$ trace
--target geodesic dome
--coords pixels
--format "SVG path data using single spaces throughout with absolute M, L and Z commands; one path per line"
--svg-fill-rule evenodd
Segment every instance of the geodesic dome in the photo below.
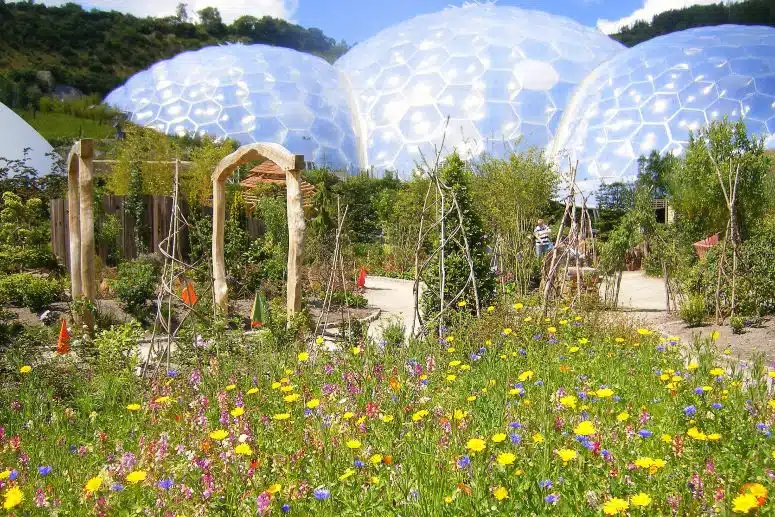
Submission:
M 170 134 L 207 134 L 217 138 L 229 137 L 243 144 L 258 142 L 277 143 L 317 164 L 343 170 L 357 169 L 359 165 L 357 142 L 348 94 L 339 72 L 327 62 L 314 56 L 285 48 L 262 45 L 226 45 L 185 52 L 136 74 L 106 97 L 105 102 L 131 114 L 131 121 Z
M 336 62 L 335 66 L 346 75 L 352 89 L 366 161 L 363 167 L 373 167 L 378 175 L 386 169 L 396 169 L 404 178 L 410 173 L 422 153 L 429 159 L 434 155 L 434 145 L 441 145 L 446 116 L 450 117 L 444 149 L 456 148 L 467 158 L 485 151 L 499 156 L 512 149 L 517 139 L 522 138 L 522 146 L 534 145 L 545 147 L 551 142 L 564 111 L 576 86 L 603 61 L 623 51 L 624 47 L 604 34 L 564 17 L 512 7 L 474 4 L 419 16 L 384 30 L 372 38 L 357 45 Z
M 0 157 L 10 161 L 25 159 L 25 149 L 28 149 L 26 163 L 40 174 L 50 174 L 54 161 L 50 153 L 54 152 L 53 147 L 31 126 L 11 109 L 0 102 Z
M 554 152 L 567 152 L 571 158 L 579 160 L 578 177 L 583 180 L 582 189 L 593 192 L 601 182 L 628 181 L 637 177 L 637 159 L 653 151 L 682 153 L 689 138 L 689 133 L 725 116 L 732 120 L 743 119 L 751 132 L 760 135 L 775 134 L 775 27 L 725 25 L 692 29 L 658 37 L 638 45 L 618 55 L 595 70 L 579 89 L 565 115 L 554 146 Z

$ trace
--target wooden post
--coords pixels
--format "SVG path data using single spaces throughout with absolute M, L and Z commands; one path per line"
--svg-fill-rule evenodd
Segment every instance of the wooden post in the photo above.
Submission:
M 287 215 L 289 235 L 287 290 L 287 314 L 289 323 L 292 316 L 301 310 L 301 270 L 303 254 L 304 233 L 306 227 L 304 219 L 303 204 L 299 170 L 294 169 L 286 171 L 287 209 Z
M 78 159 L 79 165 L 79 184 L 81 255 L 81 282 L 83 295 L 87 301 L 93 303 L 96 298 L 94 223 L 93 196 L 93 142 L 90 138 L 79 141 Z M 84 316 L 84 323 L 93 330 L 94 318 L 90 311 L 85 311 Z
M 225 210 L 226 201 L 225 190 L 225 182 L 226 178 L 222 178 L 213 177 L 213 231 L 212 248 L 215 303 L 217 308 L 225 312 L 228 307 L 228 289 L 226 283 L 225 261 L 224 254 Z
M 69 249 L 69 257 L 71 284 L 71 296 L 74 301 L 81 297 L 83 292 L 81 281 L 81 245 L 79 179 L 79 159 L 77 159 L 78 144 L 75 144 L 72 149 L 68 157 L 68 217 Z

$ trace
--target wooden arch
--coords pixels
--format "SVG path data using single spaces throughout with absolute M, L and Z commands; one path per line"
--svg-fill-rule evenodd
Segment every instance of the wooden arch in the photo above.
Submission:
M 240 165 L 256 160 L 267 159 L 278 165 L 286 174 L 287 202 L 287 214 L 289 234 L 289 246 L 287 272 L 287 313 L 289 318 L 300 310 L 301 300 L 301 289 L 300 274 L 303 252 L 303 241 L 305 227 L 300 175 L 304 167 L 304 156 L 294 155 L 282 146 L 274 143 L 255 143 L 243 146 L 220 161 L 212 176 L 213 186 L 213 230 L 212 247 L 215 303 L 220 310 L 226 311 L 228 307 L 228 288 L 226 282 L 224 251 L 224 236 L 226 205 L 225 192 L 225 182 Z
M 71 293 L 73 301 L 83 298 L 93 303 L 96 297 L 95 260 L 93 194 L 93 140 L 84 138 L 73 145 L 67 159 L 68 187 L 68 214 L 70 261 Z M 90 311 L 83 311 L 84 322 L 91 328 L 93 324 L 93 318 Z

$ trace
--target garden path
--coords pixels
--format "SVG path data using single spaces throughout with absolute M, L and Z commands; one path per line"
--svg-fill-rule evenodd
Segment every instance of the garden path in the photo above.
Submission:
M 411 331 L 414 313 L 413 280 L 408 280 L 375 276 L 367 276 L 366 281 L 364 295 L 368 301 L 370 306 L 381 309 L 381 316 L 369 326 L 369 335 L 376 339 L 380 336 L 382 326 L 397 317 L 403 322 L 407 334 Z
M 664 283 L 662 279 L 648 276 L 644 271 L 628 271 L 623 272 L 619 296 L 619 307 L 626 309 L 632 309 L 644 311 L 666 311 Z

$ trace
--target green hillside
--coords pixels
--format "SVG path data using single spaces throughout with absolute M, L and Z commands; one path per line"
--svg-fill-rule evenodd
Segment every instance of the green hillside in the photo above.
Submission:
M 208 8 L 199 12 L 199 24 L 190 22 L 189 13 L 181 12 L 177 17 L 155 18 L 141 18 L 113 11 L 85 10 L 75 3 L 53 8 L 29 2 L 7 3 L 0 0 L 0 101 L 13 108 L 26 109 L 33 105 L 56 84 L 72 85 L 85 93 L 105 94 L 125 81 L 130 75 L 155 63 L 184 51 L 227 42 L 260 43 L 286 47 L 314 54 L 333 61 L 347 50 L 347 43 L 335 41 L 313 27 L 309 29 L 270 17 L 242 16 L 229 25 L 222 23 L 218 9 Z M 50 71 L 53 75 L 53 81 L 35 75 L 39 71 Z
M 695 27 L 729 24 L 775 26 L 775 0 L 748 0 L 741 2 L 725 5 L 721 3 L 710 5 L 697 5 L 685 8 L 666 11 L 655 16 L 651 22 L 638 22 L 611 36 L 628 47 L 633 46 L 658 36 Z

